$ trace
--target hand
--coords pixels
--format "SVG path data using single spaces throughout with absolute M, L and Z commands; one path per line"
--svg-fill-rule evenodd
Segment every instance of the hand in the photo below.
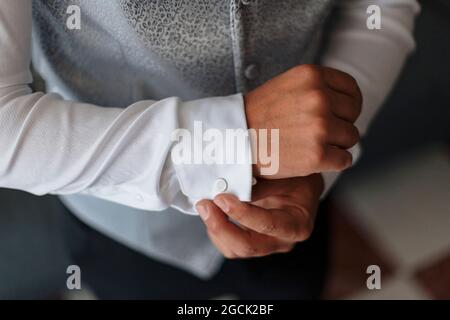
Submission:
M 253 203 L 245 203 L 238 200 L 235 196 L 228 194 L 218 195 L 213 201 L 207 200 L 202 200 L 197 203 L 197 210 L 205 223 L 210 239 L 226 258 L 245 258 L 265 256 L 270 254 L 290 251 L 296 243 L 308 239 L 312 231 L 320 196 L 323 190 L 323 179 L 319 173 L 308 177 L 274 180 L 259 180 L 257 184 L 253 189 Z
M 245 96 L 245 107 L 248 127 L 255 130 L 264 129 L 279 129 L 279 169 L 277 174 L 263 177 L 267 179 L 275 179 L 310 175 L 310 174 L 329 171 L 340 171 L 352 166 L 352 155 L 345 149 L 352 148 L 359 140 L 359 134 L 357 128 L 353 125 L 361 112 L 362 96 L 356 81 L 348 74 L 334 69 L 311 65 L 300 65 L 272 79 Z M 258 162 L 254 167 L 254 176 L 261 176 L 262 165 Z

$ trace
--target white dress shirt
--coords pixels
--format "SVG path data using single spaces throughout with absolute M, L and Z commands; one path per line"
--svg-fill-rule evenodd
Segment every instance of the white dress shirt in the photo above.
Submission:
M 38 45 L 32 45 L 32 17 L 31 0 L 0 0 L 0 187 L 23 190 L 38 195 L 50 194 L 65 195 L 64 202 L 85 221 L 131 247 L 144 253 L 181 267 L 203 277 L 208 277 L 219 267 L 222 259 L 203 235 L 189 246 L 204 246 L 203 251 L 194 255 L 188 250 L 178 248 L 179 258 L 173 253 L 165 255 L 161 250 L 157 252 L 147 249 L 162 239 L 168 243 L 175 234 L 150 238 L 143 237 L 148 211 L 172 210 L 195 214 L 194 204 L 197 200 L 214 197 L 217 192 L 224 191 L 234 193 L 243 201 L 250 201 L 252 181 L 252 165 L 175 165 L 169 156 L 172 147 L 171 132 L 178 128 L 192 129 L 193 120 L 201 120 L 206 128 L 247 129 L 242 94 L 185 101 L 176 97 L 159 100 L 138 101 L 127 107 L 104 107 L 79 101 L 47 62 Z M 365 133 L 371 120 L 393 86 L 409 53 L 415 48 L 412 34 L 414 18 L 420 8 L 415 0 L 354 0 L 340 2 L 339 20 L 333 28 L 327 49 L 321 60 L 322 64 L 348 72 L 356 78 L 362 90 L 364 99 L 363 113 L 357 123 L 361 133 Z M 48 93 L 32 92 L 29 85 L 32 81 L 30 66 L 31 58 L 40 72 L 47 75 Z M 367 7 L 377 3 L 382 9 L 382 30 L 366 29 Z M 338 174 L 324 174 L 327 190 Z M 215 190 L 218 179 L 226 180 L 226 190 Z M 166 223 L 158 229 L 170 234 L 170 226 Z M 186 230 L 194 239 L 201 229 Z M 115 228 L 105 228 L 113 222 Z

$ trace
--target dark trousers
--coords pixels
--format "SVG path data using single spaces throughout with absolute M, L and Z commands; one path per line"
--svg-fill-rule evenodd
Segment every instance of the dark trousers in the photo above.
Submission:
M 293 251 L 287 254 L 279 254 L 261 258 L 241 260 L 227 260 L 221 269 L 212 279 L 202 280 L 186 272 L 151 259 L 124 246 L 96 231 L 83 223 L 70 213 L 65 211 L 65 237 L 73 263 L 81 267 L 83 285 L 88 285 L 100 299 L 208 299 L 230 294 L 241 299 L 316 299 L 320 297 L 325 278 L 328 253 L 328 235 L 327 202 L 324 202 L 318 215 L 317 225 L 311 238 L 307 241 L 297 245 Z

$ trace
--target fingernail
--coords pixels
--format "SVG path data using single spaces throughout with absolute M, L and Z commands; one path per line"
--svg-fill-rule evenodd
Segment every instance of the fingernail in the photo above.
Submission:
M 227 213 L 229 212 L 229 205 L 227 201 L 222 198 L 217 198 L 212 201 L 224 212 Z
M 209 215 L 209 213 L 206 205 L 204 205 L 200 204 L 202 205 L 197 205 L 196 209 L 203 221 L 206 221 L 208 219 Z

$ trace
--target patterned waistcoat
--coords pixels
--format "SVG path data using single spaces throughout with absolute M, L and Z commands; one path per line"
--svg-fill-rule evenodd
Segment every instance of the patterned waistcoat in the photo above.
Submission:
M 36 47 L 47 59 L 52 71 L 57 75 L 66 91 L 78 99 L 106 106 L 126 106 L 140 99 L 160 99 L 169 96 L 177 96 L 188 99 L 245 92 L 297 64 L 313 62 L 316 57 L 325 23 L 335 0 L 33 0 L 34 35 Z M 71 30 L 66 27 L 68 5 L 79 5 L 81 12 L 81 30 Z

